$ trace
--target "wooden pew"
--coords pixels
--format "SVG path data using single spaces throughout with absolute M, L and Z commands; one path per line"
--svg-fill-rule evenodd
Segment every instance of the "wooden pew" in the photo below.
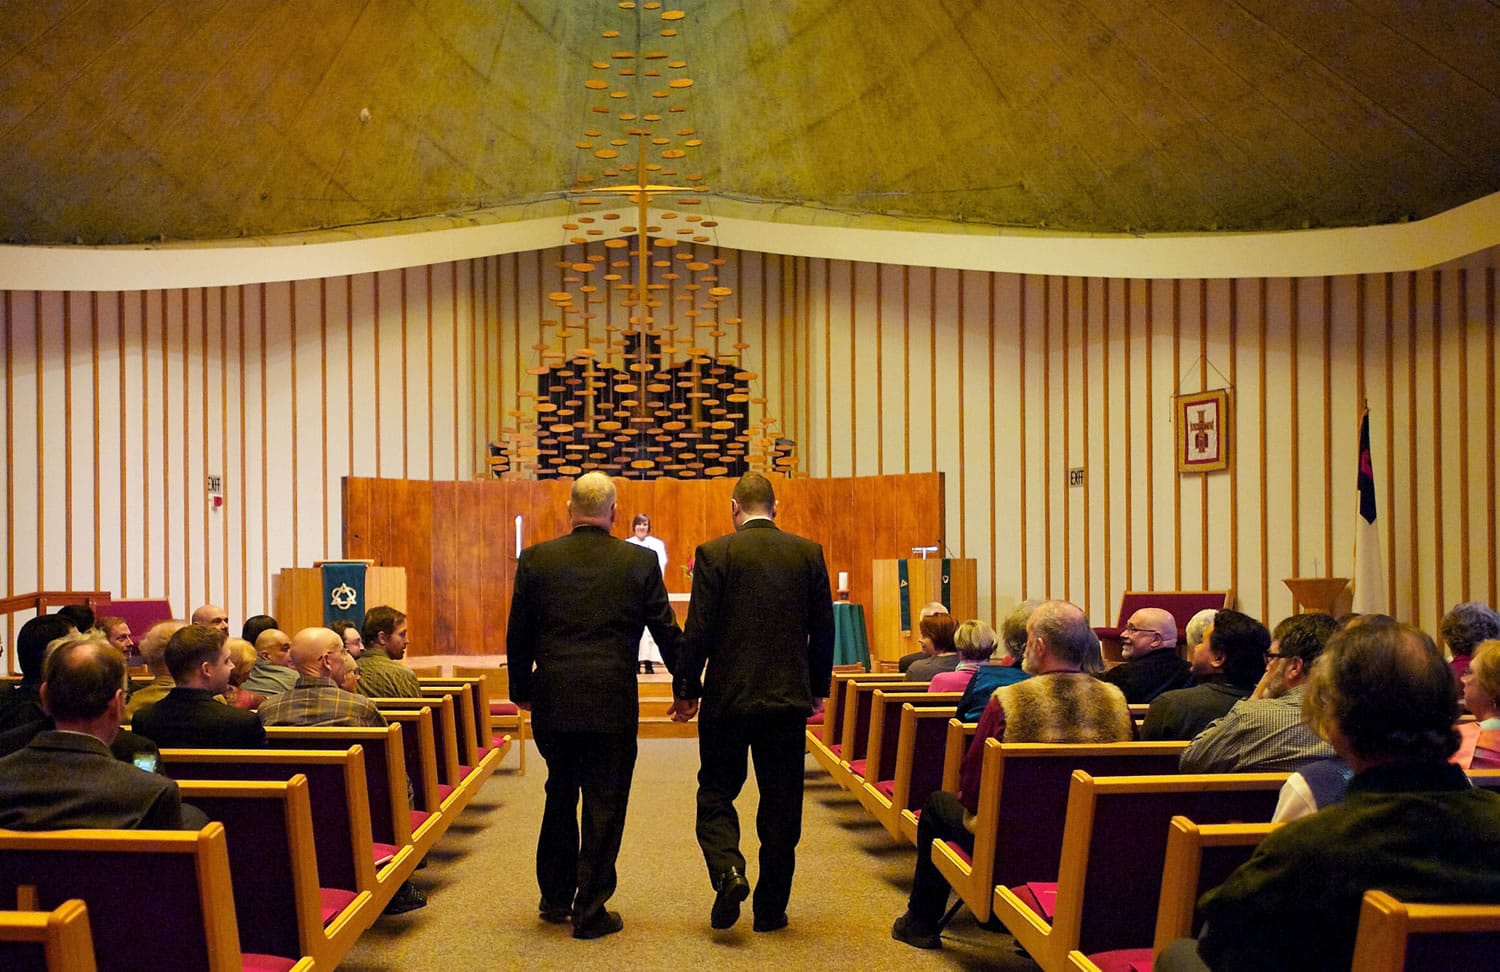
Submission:
M 429 705 L 414 709 L 388 710 L 382 713 L 389 723 L 403 725 L 402 742 L 409 780 L 413 790 L 413 809 L 430 814 L 439 814 L 444 794 L 440 789 L 438 771 L 440 763 L 435 738 L 433 711 Z
M 977 723 L 966 723 L 951 717 L 947 722 L 942 752 L 940 789 L 950 792 L 957 792 L 962 759 L 977 731 Z M 898 823 L 902 838 L 915 847 L 917 840 L 916 834 L 921 803 L 901 810 Z
M 991 739 L 985 741 L 972 858 L 954 843 L 936 840 L 930 845 L 933 863 L 980 922 L 989 918 L 995 885 L 1057 881 L 1072 774 L 1077 769 L 1101 776 L 1175 772 L 1185 742 L 1124 742 L 1094 745 L 1078 744 L 1063 745 L 1004 743 Z M 1165 841 L 1166 818 L 1160 827 Z
M 453 698 L 460 732 L 461 764 L 468 767 L 470 772 L 480 773 L 473 783 L 476 790 L 493 773 L 512 746 L 513 741 L 509 735 L 495 734 L 491 728 L 491 719 L 484 679 L 478 677 L 450 678 L 422 685 L 424 696 L 430 698 L 446 695 Z
M 86 906 L 81 899 L 70 899 L 51 911 L 0 911 L 0 967 L 12 972 L 94 972 L 97 968 Z
M 250 780 L 285 781 L 298 772 L 307 775 L 314 817 L 319 825 L 315 847 L 322 886 L 371 893 L 377 912 L 382 911 L 419 861 L 414 846 L 377 845 L 372 835 L 367 778 L 363 748 L 356 745 L 344 751 L 291 750 L 165 749 L 160 752 L 160 769 L 175 779 Z
M 373 698 L 389 722 L 395 712 L 419 710 L 424 707 L 430 708 L 435 716 L 433 722 L 437 752 L 438 791 L 441 797 L 439 807 L 441 811 L 456 818 L 477 793 L 479 787 L 493 770 L 498 758 L 492 753 L 488 763 L 481 767 L 468 766 L 461 761 L 462 735 L 459 726 L 460 713 L 452 694 L 442 694 L 417 698 Z
M 928 707 L 912 702 L 904 702 L 899 713 L 895 746 L 892 754 L 893 768 L 889 777 L 865 781 L 860 800 L 897 842 L 903 839 L 901 823 L 903 811 L 911 811 L 914 827 L 917 813 L 933 791 L 941 787 L 942 763 L 948 723 L 952 718 L 955 706 Z M 886 760 L 882 743 L 882 764 Z
M 898 683 L 907 681 L 899 672 L 883 673 L 868 673 L 852 671 L 834 671 L 829 694 L 825 701 L 823 725 L 808 728 L 807 733 L 809 748 L 817 762 L 833 776 L 841 760 L 843 725 L 845 711 L 843 703 L 847 684 L 857 677 L 872 682 Z
M 1371 890 L 1363 895 L 1351 969 L 1367 972 L 1441 972 L 1454 969 L 1477 969 L 1491 966 L 1500 952 L 1500 905 L 1403 903 L 1383 891 Z
M 247 951 L 276 955 L 298 955 L 311 958 L 324 968 L 335 969 L 355 941 L 380 915 L 370 894 L 320 886 L 315 846 L 316 842 L 307 777 L 299 772 L 286 781 L 180 781 L 182 799 L 204 811 L 211 820 L 224 825 L 229 858 L 236 862 L 231 880 L 237 913 L 248 917 L 240 931 L 241 947 Z
M 1008 888 L 1003 882 L 993 889 L 992 912 L 1045 972 L 1068 969 L 1068 953 L 1075 949 L 1085 954 L 1148 947 L 1154 931 L 1170 819 L 1179 814 L 1201 822 L 1268 822 L 1287 774 L 1162 775 L 1097 778 L 1082 770 L 1074 770 L 1070 783 L 1061 855 L 1055 885 L 1034 881 Z M 1051 916 L 1046 914 L 1049 893 L 1055 893 Z
M 408 772 L 400 722 L 383 727 L 266 727 L 267 745 L 274 749 L 331 749 L 343 751 L 356 744 L 364 748 L 371 821 L 372 837 L 375 843 L 398 846 L 413 845 L 418 858 L 424 857 L 447 828 L 449 820 L 443 814 L 413 810 L 408 795 Z
M 878 690 L 889 692 L 926 692 L 926 683 L 903 681 L 870 681 L 867 676 L 846 681 L 839 754 L 839 762 L 833 771 L 834 778 L 844 790 L 858 790 L 858 785 L 850 768 L 850 764 L 866 760 L 870 736 L 869 728 L 873 709 L 874 693 Z
M 315 966 L 312 959 L 241 952 L 224 826 L 211 822 L 199 832 L 169 831 L 78 830 L 24 833 L 0 830 L 0 899 L 15 901 L 21 910 L 51 909 L 74 897 L 88 905 L 96 960 L 102 972 L 159 972 L 167 955 L 173 968 L 234 972 L 243 969 L 253 972 L 307 972 Z M 150 902 L 151 919 L 144 921 L 133 903 Z
M 899 736 L 901 706 L 909 702 L 926 707 L 944 707 L 952 715 L 962 693 L 931 693 L 924 690 L 911 691 L 903 690 L 877 689 L 871 693 L 869 722 L 864 747 L 864 757 L 849 762 L 847 769 L 850 774 L 851 786 L 857 791 L 868 781 L 886 780 L 893 777 L 895 768 L 895 754 Z
M 518 770 L 521 775 L 525 774 L 527 726 L 529 714 L 509 699 L 508 666 L 501 665 L 493 668 L 462 666 L 454 666 L 454 676 L 463 678 L 476 677 L 482 679 L 489 721 L 487 738 L 494 738 L 497 733 L 510 735 L 516 743 L 518 754 Z

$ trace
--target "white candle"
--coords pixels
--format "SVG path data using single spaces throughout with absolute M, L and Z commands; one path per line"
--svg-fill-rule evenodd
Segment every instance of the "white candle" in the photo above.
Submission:
M 848 590 L 848 572 L 839 572 L 838 577 L 838 590 L 843 591 Z
M 518 559 L 522 551 L 522 516 L 518 514 L 515 518 L 515 550 Z

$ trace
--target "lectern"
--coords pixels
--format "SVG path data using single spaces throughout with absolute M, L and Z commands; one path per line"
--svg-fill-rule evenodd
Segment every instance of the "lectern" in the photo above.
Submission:
M 1353 594 L 1348 587 L 1350 578 L 1340 577 L 1325 578 L 1286 578 L 1283 582 L 1292 593 L 1298 613 L 1324 613 L 1339 617 L 1349 612 Z
M 283 568 L 273 580 L 273 600 L 275 616 L 288 636 L 305 627 L 325 625 L 322 563 L 308 568 Z M 407 604 L 405 567 L 375 566 L 366 562 L 364 589 L 364 607 L 386 605 L 404 612 Z
M 972 559 L 929 558 L 918 559 L 873 560 L 873 586 L 870 616 L 872 661 L 893 661 L 920 648 L 918 620 L 922 606 L 934 600 L 945 604 L 957 622 L 977 617 L 977 561 Z

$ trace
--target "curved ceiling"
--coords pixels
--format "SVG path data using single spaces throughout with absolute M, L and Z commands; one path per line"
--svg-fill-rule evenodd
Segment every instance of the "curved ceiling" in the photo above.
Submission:
M 721 199 L 964 222 L 1079 232 L 1203 232 L 1371 225 L 1423 218 L 1500 190 L 1500 7 L 1480 2 L 1213 0 L 934 0 L 923 5 L 891 0 L 677 0 L 686 19 L 663 22 L 661 9 L 624 10 L 613 0 L 514 0 L 481 4 L 388 0 L 6 2 L 0 2 L 0 241 L 15 243 L 130 243 L 260 236 L 398 221 L 553 201 L 595 162 L 580 136 L 594 124 L 591 62 L 661 45 L 694 83 L 673 92 L 702 142 L 683 161 Z M 661 41 L 664 24 L 682 33 Z

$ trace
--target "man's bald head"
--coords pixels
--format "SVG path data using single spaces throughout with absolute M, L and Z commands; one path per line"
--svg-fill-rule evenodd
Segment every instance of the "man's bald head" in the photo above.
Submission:
M 343 674 L 342 656 L 344 649 L 343 639 L 331 629 L 323 627 L 310 627 L 299 630 L 291 640 L 290 663 L 301 675 L 313 677 L 333 675 L 330 670 L 331 655 L 339 655 L 338 676 L 334 676 L 337 680 Z
M 229 630 L 227 611 L 222 607 L 212 604 L 204 604 L 196 609 L 191 616 L 192 623 L 216 628 L 227 637 Z
M 292 667 L 289 654 L 290 640 L 284 631 L 272 628 L 264 631 L 256 638 L 255 647 L 257 656 L 270 664 L 288 667 Z
M 1177 642 L 1177 629 L 1175 619 L 1171 613 L 1161 608 L 1148 607 L 1137 610 L 1130 616 L 1122 633 L 1122 656 L 1128 660 L 1142 657 L 1158 650 L 1169 649 L 1175 650 Z

